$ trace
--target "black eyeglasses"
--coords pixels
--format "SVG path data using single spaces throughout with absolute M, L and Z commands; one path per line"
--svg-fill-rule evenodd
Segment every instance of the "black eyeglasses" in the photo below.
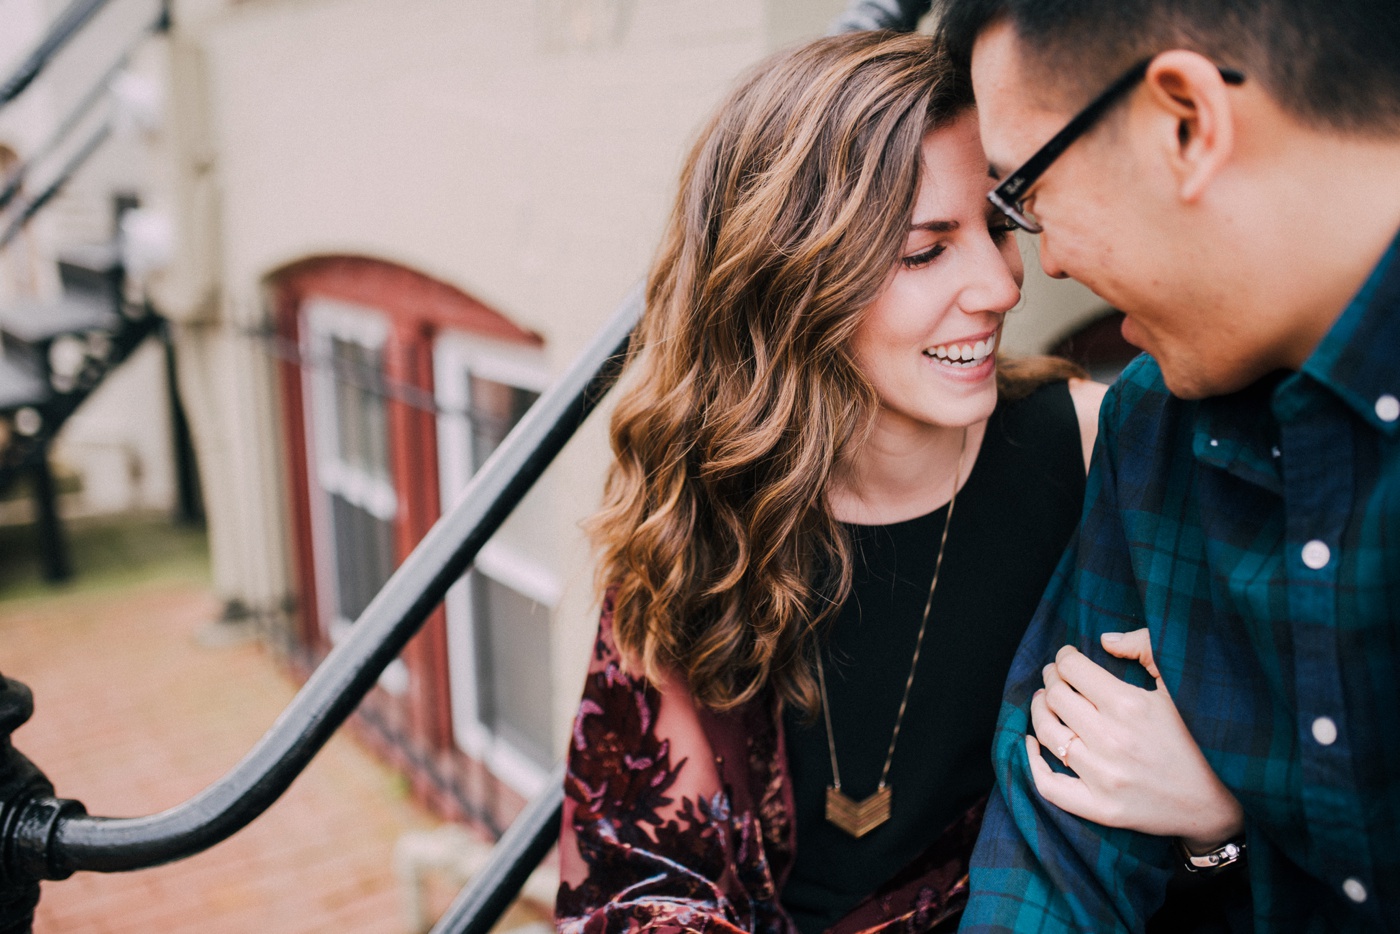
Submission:
M 988 200 L 1024 231 L 1039 234 L 1043 227 L 1024 210 L 1021 196 L 1071 144 L 1097 122 L 1115 102 L 1144 78 L 1154 56 L 1138 62 L 1093 100 L 1018 169 L 1012 173 L 987 195 Z M 1223 80 L 1230 85 L 1239 85 L 1246 79 L 1243 73 L 1233 69 L 1217 66 Z

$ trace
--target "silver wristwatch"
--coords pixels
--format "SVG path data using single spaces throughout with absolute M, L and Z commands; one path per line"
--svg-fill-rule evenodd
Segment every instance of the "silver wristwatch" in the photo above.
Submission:
M 1227 842 L 1219 847 L 1200 855 L 1192 854 L 1181 840 L 1177 840 L 1178 847 L 1184 860 L 1185 867 L 1189 872 L 1215 871 L 1242 861 L 1245 855 L 1246 845 L 1242 837 Z

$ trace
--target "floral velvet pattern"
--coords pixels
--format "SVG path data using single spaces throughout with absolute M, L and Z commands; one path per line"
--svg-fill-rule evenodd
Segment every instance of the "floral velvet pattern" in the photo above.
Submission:
M 698 708 L 682 685 L 659 687 L 626 671 L 612 637 L 610 600 L 606 602 L 570 745 L 560 846 L 562 879 L 556 907 L 556 928 L 566 934 L 607 934 L 632 931 L 797 933 L 778 898 L 794 853 L 792 802 L 786 771 L 780 714 L 775 698 L 752 703 L 732 713 L 719 714 Z M 953 930 L 967 896 L 967 861 L 981 823 L 982 803 L 942 833 L 923 855 L 831 929 L 840 934 Z

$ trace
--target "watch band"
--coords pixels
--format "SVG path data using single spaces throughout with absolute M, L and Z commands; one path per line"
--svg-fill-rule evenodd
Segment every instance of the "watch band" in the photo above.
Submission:
M 1230 841 L 1204 854 L 1192 854 L 1179 838 L 1177 844 L 1183 858 L 1185 868 L 1190 872 L 1209 872 L 1225 868 L 1243 860 L 1246 850 L 1246 844 L 1243 837 Z

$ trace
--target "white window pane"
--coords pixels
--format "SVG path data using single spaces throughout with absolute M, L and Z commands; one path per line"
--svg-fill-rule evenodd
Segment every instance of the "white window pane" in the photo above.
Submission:
M 539 396 L 536 392 L 468 374 L 470 407 L 467 415 L 471 426 L 473 470 L 478 469 L 498 446 Z
M 335 555 L 337 616 L 351 621 L 356 620 L 394 571 L 393 536 L 393 523 L 378 518 L 338 494 L 330 494 L 331 516 Z
M 479 572 L 474 572 L 473 583 L 479 719 L 491 732 L 543 767 L 553 761 L 550 716 L 552 705 L 550 688 L 549 609 Z
M 333 381 L 333 391 L 325 397 L 335 409 L 324 416 L 334 427 L 336 450 L 330 453 L 336 466 L 325 475 L 333 481 L 326 491 L 330 504 L 331 543 L 334 551 L 336 617 L 346 620 L 356 619 L 392 573 L 394 567 L 393 524 L 394 504 L 381 501 L 389 483 L 386 405 L 381 353 L 354 341 L 332 336 L 329 342 L 331 359 L 327 377 Z

